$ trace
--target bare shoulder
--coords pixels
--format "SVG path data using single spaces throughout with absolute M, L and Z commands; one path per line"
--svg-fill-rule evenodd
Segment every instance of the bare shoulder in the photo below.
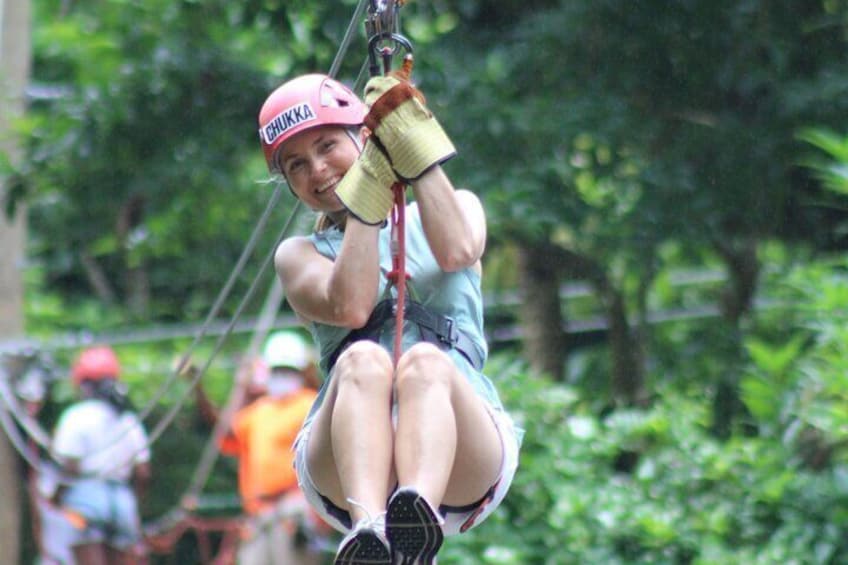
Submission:
M 482 212 L 483 208 L 482 203 L 478 196 L 473 192 L 467 189 L 462 188 L 458 188 L 455 192 L 457 198 L 461 205 L 465 207 L 479 208 Z
M 455 192 L 457 201 L 468 219 L 472 224 L 480 226 L 484 230 L 487 222 L 485 210 L 481 201 L 475 193 L 467 189 L 457 189 Z
M 457 197 L 464 201 L 480 203 L 480 199 L 475 193 L 468 189 L 464 188 L 457 188 L 455 191 Z
M 276 269 L 281 276 L 285 278 L 287 273 L 297 270 L 302 267 L 305 262 L 315 258 L 317 252 L 311 240 L 305 236 L 295 236 L 283 240 L 278 246 L 275 252 L 274 259 Z

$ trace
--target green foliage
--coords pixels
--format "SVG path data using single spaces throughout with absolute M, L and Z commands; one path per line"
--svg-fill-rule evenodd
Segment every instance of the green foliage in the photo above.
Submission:
M 830 130 L 824 129 L 809 128 L 802 130 L 799 134 L 799 138 L 819 149 L 827 155 L 827 160 L 821 157 L 808 160 L 805 164 L 815 170 L 826 187 L 841 194 L 848 194 L 848 136 L 843 137 Z
M 635 309 L 645 283 L 652 282 L 646 306 L 686 310 L 720 303 L 724 278 L 678 288 L 668 266 L 721 270 L 716 242 L 780 240 L 781 258 L 760 255 L 781 271 L 767 276 L 759 297 L 780 301 L 733 328 L 705 318 L 658 326 L 646 344 L 653 405 L 639 410 L 610 410 L 610 394 L 600 377 L 611 363 L 604 347 L 571 357 L 568 387 L 540 379 L 509 355 L 489 363 L 509 408 L 527 431 L 518 476 L 504 506 L 481 527 L 446 543 L 440 562 L 508 564 L 842 563 L 846 560 L 848 407 L 845 261 L 782 268 L 844 245 L 846 142 L 840 133 L 808 126 L 825 123 L 842 132 L 848 105 L 845 52 L 848 8 L 844 1 L 640 2 L 587 1 L 443 0 L 407 3 L 403 27 L 416 44 L 416 78 L 461 152 L 446 166 L 456 182 L 480 192 L 491 220 L 491 239 L 504 245 L 491 264 L 496 291 L 516 286 L 516 243 L 549 242 L 595 261 Z M 27 308 L 29 332 L 46 340 L 61 330 L 113 331 L 125 324 L 138 270 L 146 274 L 152 302 L 136 318 L 183 322 L 205 314 L 271 193 L 255 133 L 256 110 L 273 86 L 293 73 L 328 69 L 356 2 L 165 0 L 82 3 L 36 0 L 31 111 L 18 126 L 27 154 L 22 164 L 0 163 L 15 198 L 25 198 L 31 210 Z M 197 426 L 189 403 L 154 448 L 156 485 L 142 511 L 149 520 L 172 507 L 187 484 L 208 432 Z M 167 380 L 171 364 L 187 342 L 118 346 L 135 403 L 142 407 Z M 717 384 L 738 373 L 745 420 L 724 443 L 713 438 L 710 400 Z M 243 340 L 232 339 L 204 382 L 214 400 L 224 402 Z M 88 258 L 101 267 L 121 306 L 92 295 Z M 147 422 L 154 425 L 186 390 L 186 382 L 174 382 Z M 232 492 L 235 486 L 232 465 L 219 464 L 207 492 Z M 339 74 L 351 83 L 366 53 L 359 35 Z M 577 314 L 597 314 L 596 299 L 573 307 Z M 271 222 L 281 226 L 292 204 L 286 199 Z M 55 390 L 59 404 L 70 401 L 70 388 Z M 254 271 L 247 272 L 233 292 L 240 296 Z M 204 342 L 196 356 L 204 360 L 212 345 Z M 799 254 L 798 241 L 810 245 L 809 257 Z M 258 247 L 270 251 L 270 235 Z
M 816 245 L 844 245 L 844 197 L 826 211 L 821 206 L 821 191 L 805 169 L 798 167 L 798 129 L 813 123 L 843 123 L 848 99 L 844 56 L 846 16 L 845 3 L 794 1 L 779 2 L 707 2 L 536 2 L 520 10 L 512 2 L 479 2 L 462 9 L 468 16 L 441 49 L 453 103 L 438 109 L 460 149 L 457 177 L 482 194 L 496 239 L 552 243 L 598 263 L 614 288 L 621 291 L 634 318 L 639 315 L 640 293 L 668 264 L 661 252 L 668 244 L 681 248 L 674 265 L 700 266 L 704 253 L 774 238 L 793 244 L 803 240 Z M 478 19 L 510 22 L 507 26 L 477 27 Z
M 845 376 L 848 372 L 848 334 L 845 323 L 848 312 L 848 293 L 846 289 L 846 275 L 848 264 L 842 259 L 799 266 L 772 284 L 777 295 L 787 304 L 797 305 L 790 310 L 791 317 L 786 328 L 769 342 L 753 339 L 748 339 L 748 348 L 751 353 L 751 368 L 742 382 L 744 400 L 761 425 L 777 434 L 784 434 L 784 441 L 798 449 L 809 466 L 819 468 L 828 464 L 833 457 L 845 461 L 844 445 L 848 445 L 848 381 Z M 773 314 L 786 318 L 785 309 Z
M 272 188 L 256 137 L 256 115 L 266 95 L 284 78 L 298 72 L 328 70 L 356 4 L 350 0 L 341 3 L 180 1 L 110 2 L 93 5 L 42 0 L 33 3 L 37 23 L 33 32 L 33 93 L 28 115 L 15 126 L 26 143 L 26 158 L 16 167 L 4 161 L 0 173 L 9 179 L 13 198 L 27 200 L 33 234 L 29 254 L 41 264 L 46 284 L 58 288 L 65 300 L 79 301 L 96 289 L 102 302 L 113 300 L 127 307 L 127 315 L 136 319 L 181 320 L 199 317 L 222 283 L 222 275 L 233 265 L 270 196 Z M 457 19 L 452 10 L 413 8 L 405 19 L 416 42 L 427 44 L 455 27 Z M 364 56 L 364 39 L 359 29 L 349 55 L 345 58 L 339 75 L 346 80 L 355 75 Z M 282 225 L 294 202 L 286 197 L 272 217 L 272 225 Z M 236 295 L 244 292 L 258 265 L 256 260 L 235 287 Z M 263 234 L 259 249 L 267 253 L 273 244 L 273 233 Z
M 812 171 L 828 192 L 822 195 L 818 203 L 822 208 L 842 212 L 845 208 L 844 198 L 848 193 L 848 136 L 842 136 L 831 129 L 823 128 L 804 128 L 798 134 L 798 138 L 818 150 L 813 154 L 802 153 L 802 157 L 798 160 L 800 164 Z M 834 228 L 837 237 L 843 237 L 848 229 L 848 222 L 842 220 Z
M 141 299 L 150 303 L 134 310 L 136 317 L 165 319 L 197 317 L 221 285 L 221 274 L 232 266 L 271 193 L 266 172 L 256 140 L 255 120 L 259 106 L 276 81 L 267 74 L 269 67 L 286 74 L 292 70 L 296 49 L 267 49 L 275 36 L 312 55 L 333 45 L 318 27 L 322 10 L 304 10 L 282 21 L 247 7 L 235 8 L 220 2 L 113 2 L 95 7 L 61 4 L 45 0 L 35 4 L 39 24 L 34 31 L 34 99 L 27 116 L 17 127 L 27 143 L 27 159 L 14 171 L 7 162 L 4 171 L 20 181 L 17 196 L 27 195 L 33 236 L 29 254 L 41 262 L 47 283 L 62 289 L 62 295 L 76 299 L 89 293 L 93 264 L 118 301 L 131 307 Z M 280 225 L 292 203 L 289 199 L 273 217 Z M 272 246 L 271 234 L 264 235 L 261 250 Z M 241 293 L 247 282 L 236 286 Z
M 439 557 L 442 563 L 543 564 L 678 564 L 772 563 L 840 564 L 848 553 L 848 546 L 842 533 L 848 525 L 848 515 L 840 509 L 848 499 L 848 469 L 842 461 L 816 473 L 805 468 L 791 447 L 782 444 L 779 433 L 754 437 L 738 436 L 723 444 L 709 434 L 709 407 L 702 396 L 685 396 L 666 387 L 658 391 L 658 401 L 648 410 L 618 410 L 600 417 L 587 410 L 579 391 L 534 377 L 513 360 L 501 357 L 491 364 L 492 373 L 506 376 L 498 383 L 507 406 L 526 430 L 519 470 L 512 489 L 502 507 L 487 521 L 469 534 L 449 539 Z

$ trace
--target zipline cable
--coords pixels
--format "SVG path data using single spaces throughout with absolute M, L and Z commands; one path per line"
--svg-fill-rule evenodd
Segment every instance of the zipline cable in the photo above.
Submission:
M 34 448 L 28 445 L 21 435 L 13 418 L 10 411 L 5 402 L 0 402 L 0 425 L 9 439 L 12 446 L 29 466 L 33 469 L 40 469 L 41 465 L 38 457 L 33 454 Z M 6 379 L 0 379 L 0 386 L 6 386 Z
M 237 307 L 226 329 L 216 342 L 212 351 L 198 372 L 192 376 L 189 387 L 182 391 L 163 417 L 152 430 L 148 436 L 148 446 L 154 444 L 172 422 L 187 399 L 188 395 L 199 382 L 222 347 L 245 308 L 256 292 L 259 282 L 267 270 L 274 256 L 277 247 L 287 235 L 296 218 L 301 207 L 295 207 L 277 238 L 275 244 L 264 260 L 257 274 L 243 298 Z M 189 362 L 187 358 L 183 366 Z
M 284 297 L 282 286 L 278 278 L 274 277 L 254 333 L 244 358 L 246 362 L 238 369 L 236 381 L 226 403 L 220 413 L 202 453 L 185 493 L 181 499 L 181 505 L 188 509 L 194 509 L 199 495 L 206 483 L 220 452 L 220 442 L 230 429 L 232 420 L 236 412 L 242 405 L 251 376 L 249 370 L 249 366 L 254 359 L 259 348 L 259 343 L 264 340 L 272 324 L 276 309 L 281 305 Z
M 328 74 L 331 78 L 335 78 L 352 40 L 354 33 L 355 27 L 365 11 L 367 0 L 360 0 L 349 23 L 338 50 L 329 70 Z
M 160 386 L 142 410 L 138 412 L 139 422 L 146 418 L 176 380 L 180 372 L 188 362 L 192 353 L 203 337 L 231 291 L 237 278 L 243 270 L 270 218 L 272 212 L 281 198 L 282 192 L 280 183 L 276 183 L 265 210 L 256 225 L 243 251 L 198 333 L 181 358 L 178 365 Z M 37 421 L 21 413 L 20 407 L 12 400 L 7 387 L 0 387 L 0 398 L 5 408 L 21 426 L 24 430 L 46 453 L 49 459 L 60 467 L 64 466 L 62 459 L 53 451 L 49 437 L 41 428 Z M 217 347 L 204 367 L 208 367 L 220 348 L 220 344 L 230 335 L 234 326 L 232 319 L 219 339 Z M 108 442 L 99 449 L 104 450 L 118 443 L 128 435 L 132 428 L 126 427 Z M 285 226 L 285 231 L 289 228 L 297 212 L 297 206 Z M 122 466 L 117 464 L 114 467 L 96 474 L 99 477 Z M 154 440 L 149 437 L 144 449 L 150 448 Z M 263 275 L 264 271 L 255 276 L 254 283 Z M 66 483 L 71 479 L 62 476 L 62 481 Z M 244 309 L 244 300 L 239 309 L 239 314 Z M 154 428 L 162 428 L 161 421 Z M 171 419 L 166 425 L 170 425 Z
M 43 448 L 49 448 L 50 442 L 50 437 L 43 429 L 34 417 L 22 409 L 6 378 L 0 377 L 0 402 L 10 413 L 26 434 L 30 438 L 39 446 Z
M 135 452 L 130 459 L 134 459 L 138 455 L 152 446 L 172 422 L 185 402 L 188 395 L 198 383 L 218 353 L 244 309 L 255 293 L 259 282 L 270 264 L 277 246 L 288 234 L 298 214 L 300 208 L 296 207 L 276 239 L 276 243 L 266 257 L 250 287 L 239 304 L 225 331 L 218 339 L 212 351 L 201 368 L 192 378 L 189 387 L 178 396 L 174 403 L 149 434 L 144 446 Z M 126 461 L 116 461 L 114 466 L 90 474 L 70 476 L 66 473 L 59 473 L 57 480 L 59 484 L 67 485 L 80 477 L 102 478 L 126 464 Z M 3 406 L 0 412 L 0 424 L 8 434 L 14 434 L 19 440 L 20 436 L 14 422 L 9 417 L 10 408 L 14 408 L 16 403 L 6 404 L 4 394 L 0 394 Z M 38 463 L 27 450 L 23 441 L 13 442 L 13 445 L 26 462 L 32 466 Z M 48 454 L 62 469 L 63 461 L 47 445 Z M 118 434 L 118 438 L 126 437 L 128 430 Z M 109 443 L 101 449 L 114 445 L 116 441 Z M 280 193 L 278 186 L 274 194 Z M 186 356 L 184 366 L 189 361 Z M 23 419 L 18 413 L 16 418 Z
M 204 448 L 197 467 L 181 500 L 181 504 L 188 509 L 194 506 L 209 477 L 220 452 L 219 444 L 230 425 L 237 408 L 241 403 L 245 391 L 246 379 L 237 381 L 229 397 L 224 409 L 220 414 L 212 433 Z M 278 280 L 275 276 L 262 313 L 257 321 L 257 328 L 249 347 L 248 359 L 252 359 L 258 349 L 259 337 L 266 335 L 273 321 L 274 311 L 285 299 L 285 292 Z M 353 37 L 356 24 L 365 11 L 367 0 L 360 0 L 349 23 L 344 36 L 328 73 L 332 79 L 336 76 Z M 354 86 L 355 92 L 361 86 L 360 82 L 367 66 L 367 58 L 363 64 Z M 297 199 L 294 214 L 299 208 L 301 201 Z
M 180 500 L 181 510 L 194 508 L 200 495 L 208 480 L 220 452 L 219 445 L 221 439 L 229 427 L 236 408 L 241 402 L 246 384 L 245 378 L 236 382 L 208 440 L 186 490 Z M 262 314 L 257 321 L 257 328 L 250 345 L 248 358 L 249 360 L 258 348 L 258 336 L 266 333 L 273 321 L 273 306 L 278 307 L 285 299 L 284 290 L 275 277 Z M 367 0 L 360 0 L 350 21 L 327 76 L 335 77 L 350 45 L 357 22 L 365 11 Z M 362 65 L 354 86 L 354 91 L 360 87 L 368 62 L 367 58 Z M 292 214 L 297 214 L 301 205 L 301 201 L 297 200 Z M 180 508 L 170 511 L 170 514 L 180 515 Z M 194 387 L 199 383 L 199 379 L 193 382 Z
M 241 255 L 205 320 L 203 325 L 175 368 L 138 415 L 140 422 L 147 418 L 190 361 L 191 355 L 215 318 L 247 262 L 273 210 L 280 198 L 281 190 L 278 182 L 263 213 Z M 185 402 L 189 393 L 199 382 L 229 336 L 248 302 L 255 293 L 258 282 L 267 270 L 277 246 L 286 236 L 301 207 L 301 203 L 298 199 L 271 252 L 266 258 L 223 333 L 217 341 L 211 353 L 199 371 L 194 375 L 188 388 L 183 392 L 150 433 L 144 449 L 150 448 L 173 421 Z M 39 440 L 49 457 L 61 467 L 63 463 L 52 450 L 46 435 L 20 414 L 18 404 L 7 402 L 6 394 L 0 394 L 0 423 L 8 435 L 14 434 L 17 439 L 21 438 L 11 414 L 21 423 L 29 436 Z M 337 73 L 352 38 L 356 22 L 364 11 L 367 0 L 360 0 L 352 17 L 330 70 L 330 77 Z M 39 467 L 38 460 L 30 456 L 24 441 L 12 442 L 19 453 L 30 466 Z M 102 449 L 109 447 L 127 435 L 127 429 Z M 90 475 L 100 477 L 121 466 L 121 465 Z M 58 481 L 65 484 L 73 478 L 62 475 Z
M 197 383 L 221 348 L 248 302 L 253 296 L 258 282 L 264 274 L 276 248 L 276 244 L 266 259 L 247 293 L 242 300 L 226 329 L 217 341 L 215 347 L 201 370 L 192 381 L 188 391 L 182 394 L 166 414 L 155 426 L 144 447 L 136 452 L 134 456 L 151 447 L 173 420 L 187 398 L 187 394 Z M 10 403 L 11 397 L 7 398 L 8 388 L 4 382 L 0 389 L 0 402 L 2 400 L 4 420 L 8 420 L 8 415 L 12 414 L 30 436 L 38 440 L 52 461 L 63 468 L 64 463 L 61 457 L 57 456 L 45 434 L 35 431 L 41 428 L 32 428 L 32 422 L 28 422 L 25 416 L 21 415 L 19 406 L 14 401 Z M 278 183 L 260 224 L 267 223 L 270 211 L 279 199 L 282 192 Z M 286 236 L 297 215 L 298 208 L 294 209 L 277 240 L 277 245 Z M 86 476 L 102 478 L 125 464 L 125 461 L 116 461 L 114 466 Z M 125 428 L 100 449 L 104 450 L 116 444 L 129 433 L 129 428 Z M 35 464 L 34 459 L 26 450 L 22 441 L 19 446 L 13 444 L 26 462 L 31 465 Z M 258 224 L 252 238 L 242 255 L 242 259 L 249 255 L 257 240 L 260 226 Z M 180 366 L 185 366 L 189 359 L 189 354 L 202 337 L 202 333 L 195 340 L 180 362 Z M 66 474 L 60 474 L 59 480 L 60 484 L 67 484 L 83 475 L 70 477 Z M 14 421 L 2 421 L 3 429 L 10 431 L 8 424 L 11 423 L 11 429 L 19 437 Z M 173 371 L 170 385 L 178 374 L 178 370 Z M 240 261 L 238 270 L 243 269 L 245 261 Z M 227 286 L 232 285 L 233 276 Z M 164 393 L 160 387 L 160 398 Z
M 191 355 L 216 317 L 233 287 L 236 280 L 243 270 L 270 216 L 271 212 L 276 205 L 280 198 L 280 186 L 277 184 L 268 204 L 228 279 L 215 301 L 198 333 L 193 341 L 182 356 L 175 370 L 171 372 L 166 380 L 155 393 L 138 415 L 140 421 L 144 421 L 149 415 L 175 381 L 191 359 Z M 334 77 L 339 69 L 353 38 L 357 23 L 366 9 L 367 0 L 360 0 L 349 22 L 339 48 L 330 67 L 329 76 Z M 300 212 L 301 202 L 297 200 L 291 213 L 290 220 Z M 224 335 L 228 336 L 232 331 L 232 324 L 228 324 Z
M 264 230 L 273 210 L 279 202 L 282 192 L 280 183 L 276 183 L 274 190 L 262 214 L 229 277 L 215 301 L 197 335 L 182 356 L 177 366 L 169 375 L 165 382 L 159 388 L 144 408 L 138 413 L 139 420 L 143 422 L 174 382 L 190 360 L 192 354 L 222 307 L 225 300 L 229 295 L 238 277 L 243 270 L 258 241 L 261 234 Z M 228 325 L 227 335 L 232 331 L 232 327 Z M 296 214 L 296 208 L 292 214 Z

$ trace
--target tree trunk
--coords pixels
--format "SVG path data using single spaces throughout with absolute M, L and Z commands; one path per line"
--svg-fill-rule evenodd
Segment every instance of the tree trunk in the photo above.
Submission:
M 147 270 L 143 262 L 141 265 L 128 268 L 127 273 L 127 305 L 131 313 L 138 319 L 145 319 L 149 318 L 150 290 L 150 284 Z
M 636 333 L 629 322 L 624 299 L 620 291 L 607 286 L 603 291 L 607 315 L 609 342 L 612 359 L 611 389 L 613 398 L 617 404 L 628 406 L 643 405 L 646 400 L 644 385 L 644 364 L 642 352 L 642 345 Z
M 12 162 L 20 158 L 20 150 L 11 131 L 11 122 L 23 113 L 25 106 L 25 88 L 29 79 L 30 65 L 30 0 L 0 0 L 0 152 L 7 154 Z M 5 208 L 8 187 L 0 185 L 0 198 L 3 202 L 3 210 L 0 214 L 0 239 L 3 251 L 0 255 L 0 341 L 22 336 L 24 331 L 23 310 L 23 285 L 21 271 L 23 265 L 26 235 L 25 208 L 19 204 L 13 217 L 6 217 Z M 0 491 L 4 496 L 4 503 L 0 505 L 0 557 L 4 563 L 19 563 L 20 558 L 22 481 L 18 473 L 17 459 L 5 435 L 0 435 Z
M 567 356 L 566 341 L 559 292 L 561 269 L 561 252 L 550 247 L 537 244 L 520 245 L 518 266 L 519 270 L 519 277 L 523 298 L 519 316 L 524 336 L 523 344 L 526 358 L 530 360 L 531 366 L 536 370 L 547 374 L 558 380 L 562 380 L 564 373 L 563 368 Z
M 117 237 L 121 243 L 126 269 L 126 304 L 135 317 L 143 319 L 149 316 L 150 286 L 147 266 L 144 260 L 133 257 L 130 242 L 132 231 L 143 223 L 145 199 L 140 195 L 134 195 L 129 197 L 122 207 L 118 215 L 116 226 Z
M 729 281 L 722 293 L 720 303 L 721 312 L 730 329 L 728 333 L 728 350 L 734 354 L 736 362 L 729 364 L 718 381 L 713 406 L 713 431 L 719 438 L 726 438 L 730 436 L 735 422 L 744 411 L 744 406 L 739 394 L 739 367 L 742 361 L 741 324 L 742 318 L 751 310 L 759 279 L 760 266 L 757 254 L 757 241 L 747 238 L 736 243 L 720 241 L 715 246 L 726 263 Z
M 718 250 L 726 264 L 729 278 L 728 284 L 722 292 L 721 301 L 721 310 L 724 317 L 733 327 L 738 327 L 743 316 L 750 312 L 759 281 L 760 266 L 757 253 L 757 242 L 751 239 L 747 239 L 736 245 L 726 244 L 718 246 Z
M 562 263 L 567 272 L 574 278 L 584 279 L 590 282 L 604 307 L 607 326 L 607 335 L 612 359 L 610 381 L 611 394 L 615 403 L 628 406 L 643 405 L 646 401 L 643 332 L 634 329 L 630 323 L 623 294 L 620 290 L 614 287 L 603 267 L 591 257 L 568 250 L 560 250 L 565 255 Z M 639 293 L 645 292 L 646 285 Z M 639 300 L 643 299 L 640 293 Z
M 100 267 L 95 258 L 85 251 L 81 251 L 80 258 L 82 267 L 90 285 L 96 296 L 103 302 L 107 304 L 113 304 L 115 301 L 115 292 L 108 278 L 102 268 Z

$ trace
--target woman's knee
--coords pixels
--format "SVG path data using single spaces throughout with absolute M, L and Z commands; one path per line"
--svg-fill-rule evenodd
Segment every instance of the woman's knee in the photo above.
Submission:
M 434 344 L 423 342 L 415 345 L 402 355 L 398 364 L 396 383 L 400 395 L 405 389 L 438 386 L 450 387 L 457 372 L 456 368 L 448 355 Z
M 339 386 L 352 385 L 358 388 L 378 388 L 391 389 L 391 377 L 393 369 L 392 361 L 387 351 L 378 344 L 372 341 L 362 340 L 353 343 L 340 355 L 335 365 L 333 372 Z

